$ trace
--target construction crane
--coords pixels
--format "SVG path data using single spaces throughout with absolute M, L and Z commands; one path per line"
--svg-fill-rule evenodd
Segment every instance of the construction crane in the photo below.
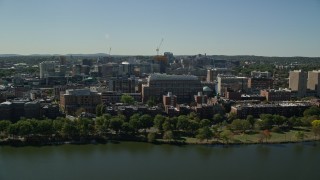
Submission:
M 157 56 L 159 56 L 159 50 L 162 44 L 164 39 L 162 38 L 160 43 L 157 47 L 156 49 L 157 53 Z

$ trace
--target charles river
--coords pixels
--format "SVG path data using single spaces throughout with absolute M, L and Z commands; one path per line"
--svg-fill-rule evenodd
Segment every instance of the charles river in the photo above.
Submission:
M 193 179 L 214 179 L 218 180 L 225 179 L 250 179 L 265 180 L 269 179 L 294 180 L 298 179 L 305 180 L 320 180 L 320 143 L 309 143 L 266 145 L 248 145 L 223 147 L 225 146 L 191 145 L 178 146 L 172 145 L 156 145 L 145 143 L 129 142 L 111 143 L 106 144 L 72 145 L 47 146 L 39 147 L 20 147 L 0 146 L 0 180 L 90 180 L 109 179 L 113 180 L 122 179 L 146 179 L 150 180 L 165 179 L 167 180 L 172 179 L 182 180 Z

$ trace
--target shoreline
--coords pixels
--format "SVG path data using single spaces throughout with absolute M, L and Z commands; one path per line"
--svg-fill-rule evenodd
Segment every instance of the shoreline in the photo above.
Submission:
M 320 142 L 319 138 L 314 140 L 309 139 L 300 141 L 280 141 L 256 142 L 232 142 L 226 143 L 217 141 L 205 142 L 189 142 L 176 140 L 168 141 L 160 141 L 158 140 L 154 142 L 148 142 L 147 140 L 141 139 L 119 138 L 102 139 L 98 139 L 92 138 L 93 139 L 77 140 L 56 141 L 50 142 L 43 142 L 29 141 L 29 142 L 21 140 L 10 140 L 0 141 L 0 146 L 22 147 L 33 146 L 43 147 L 44 146 L 55 146 L 71 144 L 72 145 L 78 145 L 101 144 L 105 144 L 112 143 L 117 144 L 123 142 L 137 142 L 148 143 L 158 145 L 176 145 L 180 146 L 185 145 L 197 145 L 220 146 L 224 146 L 229 147 L 227 146 L 251 145 L 265 145 L 288 144 L 311 143 L 315 143 Z

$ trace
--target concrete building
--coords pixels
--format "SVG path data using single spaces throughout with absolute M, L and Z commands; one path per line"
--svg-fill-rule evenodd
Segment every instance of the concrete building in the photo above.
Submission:
M 215 82 L 213 81 L 217 80 L 217 76 L 220 74 L 227 75 L 232 75 L 233 73 L 234 72 L 230 69 L 226 68 L 214 68 L 212 69 L 208 69 L 207 72 L 207 76 L 206 81 L 209 82 Z
M 306 95 L 307 85 L 307 73 L 301 70 L 294 70 L 289 72 L 289 87 L 291 90 L 296 92 L 298 98 L 299 97 L 304 97 Z
M 90 91 L 90 89 L 70 89 L 65 91 L 65 93 L 60 95 L 60 106 L 63 111 L 68 115 L 75 115 L 76 111 L 80 109 L 81 108 L 85 109 L 86 112 L 95 114 L 95 110 L 97 105 L 101 104 L 101 94 L 100 94 L 96 92 Z
M 104 77 L 105 78 L 118 76 L 119 66 L 117 63 L 110 63 L 112 62 L 105 64 L 101 65 L 101 73 L 102 77 Z
M 173 63 L 174 59 L 173 53 L 171 52 L 164 52 L 164 56 L 167 58 L 168 62 L 169 63 Z
M 41 62 L 39 65 L 40 71 L 40 76 L 41 80 L 42 78 L 46 78 L 50 76 L 55 76 L 55 67 L 56 63 L 53 61 L 43 61 L 45 62 Z
M 307 89 L 311 90 L 312 91 L 316 91 L 316 95 L 319 96 L 320 96 L 320 70 L 313 70 L 315 71 L 310 71 L 308 72 L 308 76 Z
M 163 95 L 167 94 L 169 92 L 177 96 L 177 102 L 180 103 L 188 103 L 192 102 L 193 98 L 193 95 L 202 90 L 201 82 L 200 81 L 196 76 L 190 75 L 178 75 L 156 74 L 152 74 L 148 77 L 147 82 L 147 84 L 143 84 L 142 87 L 142 94 L 143 102 L 146 102 L 150 97 L 154 97 L 159 103 L 161 100 Z
M 125 93 L 135 93 L 136 81 L 135 77 L 134 76 L 132 77 L 114 77 L 110 78 L 109 83 L 109 87 L 108 85 L 109 91 L 113 91 Z
M 252 71 L 251 73 L 251 77 L 256 78 L 263 78 L 270 79 L 272 74 L 270 73 L 272 72 L 264 71 L 265 72 L 257 71 Z
M 230 92 L 247 92 L 248 86 L 248 78 L 246 77 L 241 77 L 230 75 L 218 75 L 217 80 L 218 80 L 217 89 L 218 92 L 217 93 L 222 96 L 225 96 L 225 93 L 229 91 Z

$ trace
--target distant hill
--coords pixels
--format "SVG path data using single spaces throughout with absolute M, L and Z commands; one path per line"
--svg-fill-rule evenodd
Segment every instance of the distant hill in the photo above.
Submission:
M 0 57 L 9 57 L 18 56 L 22 56 L 18 54 L 0 54 Z
M 93 54 L 32 54 L 28 55 L 12 54 L 0 54 L 0 57 L 7 57 L 22 56 L 80 56 L 91 57 L 102 56 L 106 56 L 109 54 L 103 53 L 97 53 Z

